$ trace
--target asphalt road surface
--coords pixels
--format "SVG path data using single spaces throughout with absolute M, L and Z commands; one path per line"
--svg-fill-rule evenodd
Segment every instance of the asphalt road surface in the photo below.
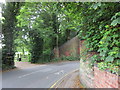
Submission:
M 52 85 L 58 80 L 66 74 L 74 70 L 79 68 L 79 61 L 71 61 L 67 62 L 63 62 L 51 64 L 46 64 L 32 67 L 18 70 L 14 70 L 7 72 L 2 73 L 2 88 L 50 88 L 51 86 Z

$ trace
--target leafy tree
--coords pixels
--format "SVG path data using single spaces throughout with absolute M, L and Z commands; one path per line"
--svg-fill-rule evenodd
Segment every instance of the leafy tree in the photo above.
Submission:
M 4 57 L 9 50 L 10 53 L 19 51 L 18 47 L 22 49 L 23 54 L 25 49 L 31 53 L 31 61 L 32 63 L 43 62 L 48 62 L 52 60 L 53 58 L 53 49 L 62 45 L 68 40 L 69 40 L 75 36 L 78 35 L 81 39 L 85 39 L 87 43 L 87 48 L 89 48 L 87 52 L 92 51 L 99 52 L 100 54 L 100 59 L 96 59 L 94 55 L 94 61 L 98 62 L 99 61 L 112 63 L 116 63 L 120 57 L 119 56 L 119 26 L 120 14 L 119 10 L 120 6 L 118 3 L 102 3 L 100 2 L 96 3 L 90 2 L 86 3 L 80 2 L 51 2 L 53 3 L 45 2 L 25 2 L 25 4 L 20 7 L 22 3 L 8 3 L 3 13 L 4 18 L 5 18 L 3 22 L 3 30 L 4 28 L 3 34 L 4 38 L 3 41 L 5 45 L 3 50 L 4 50 Z M 8 14 L 14 16 L 12 17 L 8 16 Z M 17 16 L 17 20 L 16 19 L 16 14 Z M 19 10 L 20 8 L 20 12 L 19 14 Z M 2 61 L 5 61 L 6 59 Z M 7 7 L 9 6 L 10 8 Z M 16 35 L 17 37 L 14 36 Z M 12 38 L 10 39 L 7 38 Z
M 60 43 L 60 40 L 59 39 L 61 38 L 61 35 L 63 31 L 60 30 L 60 20 L 61 20 L 60 18 L 62 17 L 60 15 L 61 15 L 61 11 L 60 8 L 59 8 L 61 4 L 60 3 L 26 3 L 25 6 L 22 7 L 20 12 L 22 13 L 17 17 L 19 22 L 18 22 L 18 25 L 19 27 L 24 28 L 24 27 L 27 27 L 28 28 L 28 30 L 24 30 L 29 33 L 28 36 L 31 42 L 31 51 L 30 51 L 33 56 L 32 58 L 33 58 L 32 60 L 35 60 L 35 58 L 33 58 L 33 57 L 37 57 L 40 56 L 40 58 L 39 59 L 42 58 L 43 55 L 43 58 L 45 53 L 44 52 L 48 52 L 48 54 L 51 54 L 47 56 L 50 56 L 49 58 L 52 58 L 52 56 L 51 55 L 52 55 L 52 51 L 54 48 L 57 47 L 59 44 Z M 41 39 L 44 39 L 42 41 L 40 39 L 41 43 L 40 42 L 38 42 L 37 38 L 36 41 L 32 39 L 35 38 L 35 36 L 41 37 Z M 39 45 L 40 47 L 43 47 L 43 48 L 38 48 L 38 46 L 35 46 L 35 45 Z M 35 53 L 36 52 L 36 54 L 35 55 L 33 55 L 33 53 L 32 52 L 34 52 Z M 33 50 L 32 48 L 36 48 L 36 49 Z M 38 54 L 38 52 L 41 52 L 41 54 L 40 53 Z M 38 56 L 34 56 L 38 54 Z M 30 17 L 28 18 L 28 16 Z M 36 50 L 38 50 L 38 52 Z M 37 61 L 38 59 L 36 59 Z M 28 12 L 28 11 L 30 11 Z M 42 44 L 40 45 L 40 44 Z M 32 7 L 32 8 L 31 8 Z M 27 12 L 26 11 L 27 11 Z M 35 34 L 35 35 L 34 34 Z M 61 40 L 62 41 L 62 40 Z M 38 49 L 37 48 L 38 48 Z
M 2 50 L 3 50 L 2 61 L 3 65 L 10 66 L 14 66 L 14 53 L 15 55 L 14 48 L 14 38 L 16 37 L 14 37 L 16 29 L 16 21 L 17 23 L 16 17 L 19 12 L 19 10 L 21 6 L 22 3 L 16 2 L 13 2 L 9 3 L 5 3 L 7 4 L 3 6 L 3 10 L 2 14 L 4 18 L 3 21 L 2 29 L 3 39 L 2 44 L 3 42 L 4 46 Z

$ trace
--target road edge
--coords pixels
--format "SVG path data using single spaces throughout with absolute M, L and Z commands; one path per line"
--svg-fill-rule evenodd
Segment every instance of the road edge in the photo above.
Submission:
M 50 89 L 51 88 L 57 88 L 61 82 L 60 81 L 67 76 L 72 73 L 80 69 L 76 69 L 66 74 L 58 80 L 52 85 L 51 85 Z M 58 84 L 58 82 L 59 82 L 59 83 Z M 55 86 L 56 86 L 57 87 L 55 87 Z

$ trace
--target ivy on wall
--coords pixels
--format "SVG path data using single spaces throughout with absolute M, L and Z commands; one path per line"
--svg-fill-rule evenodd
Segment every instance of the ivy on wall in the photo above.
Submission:
M 120 13 L 118 8 L 120 8 L 120 5 L 116 4 L 118 3 L 84 3 L 82 8 L 83 14 L 82 12 L 81 17 L 83 21 L 81 23 L 81 31 L 79 33 L 80 39 L 85 39 L 87 43 L 86 44 L 87 50 L 83 51 L 83 53 L 88 52 L 97 52 L 100 54 L 94 55 L 89 59 L 85 59 L 87 60 L 91 60 L 91 65 L 95 64 L 93 63 L 98 63 L 98 67 L 101 69 L 108 70 L 114 73 L 118 74 L 118 68 L 120 65 Z M 83 57 L 85 57 L 84 54 Z

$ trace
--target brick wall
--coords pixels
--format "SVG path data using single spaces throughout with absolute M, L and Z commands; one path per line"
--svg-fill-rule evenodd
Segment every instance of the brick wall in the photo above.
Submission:
M 79 45 L 80 47 L 80 65 L 79 72 L 80 80 L 83 85 L 88 88 L 94 88 L 94 85 L 93 74 L 94 76 L 93 72 L 93 68 L 89 66 L 90 61 L 88 59 L 85 63 L 84 60 L 86 60 L 89 56 L 89 54 L 83 52 L 87 50 L 87 48 L 85 46 L 85 40 L 81 40 Z
M 83 62 L 82 58 L 80 61 L 80 63 L 79 74 L 81 83 L 86 87 L 89 88 L 94 88 L 94 77 L 93 79 L 94 75 L 93 77 L 94 73 L 93 72 L 93 68 L 90 68 L 88 64 L 89 64 L 88 60 L 87 62 Z
M 58 50 L 56 54 L 56 48 L 54 52 L 55 53 L 55 57 L 56 56 L 61 56 L 59 57 L 64 56 L 75 56 L 75 58 L 78 54 L 79 56 L 79 38 L 77 36 L 72 39 L 66 42 L 66 43 L 59 47 L 59 51 L 58 53 Z M 56 55 L 57 54 L 59 53 L 59 54 L 60 55 Z
M 87 88 L 120 88 L 120 76 L 119 76 L 115 74 L 109 73 L 111 72 L 99 70 L 99 68 L 95 66 L 92 68 L 91 68 L 88 66 L 89 62 L 83 62 L 81 59 L 80 63 L 80 67 L 79 72 L 80 82 Z
M 94 80 L 95 88 L 120 88 L 120 81 L 117 79 L 120 79 L 120 76 L 119 76 L 115 74 L 109 73 L 111 72 L 103 71 L 99 70 L 95 65 L 94 68 Z M 119 82 L 118 83 L 118 81 L 119 81 Z
M 99 54 L 95 52 L 91 52 L 83 53 L 83 52 L 88 49 L 85 47 L 85 40 L 81 40 L 83 41 L 80 41 L 80 46 L 79 44 L 80 48 L 80 57 L 81 55 L 80 60 L 80 62 L 79 75 L 81 83 L 87 88 L 120 88 L 120 76 L 119 76 L 115 74 L 110 73 L 110 72 L 99 70 L 98 67 L 94 66 L 95 67 L 91 67 L 89 66 L 90 62 L 90 57 L 96 54 Z M 84 58 L 86 61 L 87 62 L 84 62 Z

